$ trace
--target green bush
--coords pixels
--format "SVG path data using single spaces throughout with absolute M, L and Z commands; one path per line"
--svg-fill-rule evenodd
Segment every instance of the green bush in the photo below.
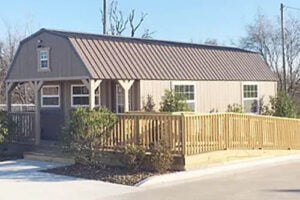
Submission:
M 0 143 L 4 142 L 4 140 L 8 134 L 9 122 L 7 114 L 5 111 L 0 111 Z
M 141 170 L 145 160 L 146 154 L 146 152 L 144 148 L 140 145 L 127 145 L 124 150 L 124 161 L 125 165 L 129 171 L 133 171 L 133 172 Z
M 171 90 L 166 90 L 164 95 L 162 98 L 161 106 L 160 111 L 163 112 L 174 112 L 187 111 L 191 111 L 191 110 L 187 103 L 186 98 L 185 96 L 179 93 L 177 93 Z
M 268 115 L 284 117 L 292 118 L 296 118 L 298 113 L 297 112 L 297 105 L 293 97 L 288 94 L 284 92 L 279 92 L 277 96 L 275 97 L 270 97 L 270 105 L 266 106 L 263 107 L 262 115 Z
M 227 111 L 226 112 L 242 113 L 244 113 L 244 109 L 243 109 L 242 105 L 234 103 L 234 104 L 231 105 L 230 103 L 227 107 Z
M 150 155 L 150 162 L 152 167 L 155 171 L 160 173 L 164 173 L 168 170 L 171 169 L 173 161 L 173 156 L 170 147 L 166 141 L 167 140 L 161 140 L 156 144 L 152 144 L 150 150 L 151 154 Z
M 70 149 L 74 154 L 78 162 L 85 163 L 94 164 L 98 164 L 99 160 L 99 154 L 103 149 L 106 140 L 109 135 L 111 129 L 117 121 L 117 116 L 105 108 L 96 108 L 93 110 L 88 110 L 90 109 L 80 107 L 71 113 L 68 123 L 67 127 L 63 129 L 60 136 L 61 144 L 65 147 Z
M 147 101 L 143 102 L 143 110 L 147 112 L 153 112 L 155 107 L 155 102 L 154 104 L 153 97 L 151 95 L 147 95 L 146 100 Z

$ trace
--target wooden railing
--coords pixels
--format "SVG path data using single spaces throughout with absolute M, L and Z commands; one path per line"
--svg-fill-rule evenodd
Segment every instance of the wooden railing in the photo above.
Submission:
M 9 136 L 10 136 L 9 140 L 12 142 L 23 143 L 30 143 L 28 144 L 34 143 L 35 139 L 34 124 L 34 112 L 11 112 L 7 114 L 10 120 L 10 125 L 9 132 L 10 130 Z
M 212 151 L 228 149 L 300 149 L 300 120 L 284 118 L 245 114 L 227 113 L 221 114 L 155 114 L 135 113 L 129 114 L 118 115 L 119 120 L 113 129 L 106 145 L 111 148 L 140 143 L 148 150 L 152 143 L 156 143 L 161 139 L 167 139 L 173 152 L 178 154 L 191 155 Z
M 148 150 L 152 144 L 156 143 L 163 139 L 167 140 L 173 153 L 184 155 L 192 155 L 205 152 L 230 149 L 300 149 L 300 120 L 294 119 L 265 116 L 246 114 L 229 113 L 219 114 L 194 114 L 188 113 L 182 114 L 178 113 L 174 114 L 156 113 L 129 113 L 118 115 L 118 121 L 110 132 L 110 135 L 106 141 L 106 147 L 112 149 L 125 146 L 129 144 L 141 144 Z M 13 132 L 11 140 L 16 142 L 29 143 L 34 143 L 34 112 L 13 112 L 15 113 L 8 113 L 14 124 Z
M 107 142 L 107 146 L 112 148 L 117 147 L 122 147 L 129 144 L 139 144 L 143 145 L 147 149 L 149 149 L 151 144 L 156 143 L 162 139 L 167 139 L 173 152 L 181 154 L 182 150 L 182 135 L 183 137 L 182 128 L 182 115 L 164 114 L 150 114 L 142 113 L 140 114 L 136 113 L 134 114 L 124 114 L 118 115 L 119 120 L 112 130 Z
M 184 117 L 185 130 L 183 131 L 185 135 L 184 144 L 184 150 L 183 154 L 189 155 L 198 154 L 204 152 L 228 149 L 300 149 L 300 120 L 266 116 L 243 114 L 229 113 L 224 114 L 194 115 L 188 115 Z

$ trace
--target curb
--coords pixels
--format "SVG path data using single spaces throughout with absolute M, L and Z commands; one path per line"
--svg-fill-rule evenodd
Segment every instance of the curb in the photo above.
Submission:
M 300 159 L 300 154 L 289 154 L 291 155 L 277 156 L 268 157 L 260 158 L 253 158 L 247 159 L 240 161 L 234 161 L 226 163 L 202 167 L 200 168 L 187 171 L 176 172 L 168 174 L 160 175 L 153 176 L 145 179 L 135 185 L 135 186 L 140 187 L 156 186 L 160 184 L 173 184 L 185 182 L 190 181 L 194 179 L 209 175 L 213 175 L 221 172 L 232 171 L 238 169 L 242 169 L 269 164 L 274 164 L 297 159 Z

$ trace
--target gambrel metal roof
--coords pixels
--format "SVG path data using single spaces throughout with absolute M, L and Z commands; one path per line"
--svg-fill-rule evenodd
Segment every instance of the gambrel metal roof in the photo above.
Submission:
M 157 80 L 225 80 L 254 81 L 277 81 L 277 77 L 269 68 L 261 56 L 257 53 L 237 48 L 229 47 L 196 44 L 190 43 L 166 41 L 160 40 L 123 37 L 74 32 L 43 29 L 41 30 L 55 35 L 65 37 L 70 41 L 93 78 L 106 79 L 134 79 Z

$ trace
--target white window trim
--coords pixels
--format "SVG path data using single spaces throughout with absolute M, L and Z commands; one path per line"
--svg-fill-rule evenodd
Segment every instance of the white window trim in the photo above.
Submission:
M 260 104 L 259 100 L 260 94 L 260 87 L 258 82 L 243 82 L 242 85 L 242 104 L 243 108 L 245 106 L 244 101 L 247 100 L 257 100 L 257 105 L 258 107 L 257 112 L 253 113 L 256 114 L 258 114 L 260 111 Z M 257 87 L 257 97 L 244 97 L 244 85 L 256 85 Z
M 38 48 L 37 53 L 38 57 L 37 55 L 38 61 L 38 71 L 41 72 L 47 72 L 51 71 L 50 68 L 50 48 Z M 42 59 L 40 57 L 40 52 L 43 52 L 41 51 L 46 51 L 48 55 L 47 61 L 48 65 L 47 63 L 48 67 L 47 68 L 43 68 L 41 67 L 41 63 Z M 45 60 L 44 58 L 43 60 Z
M 197 96 L 196 83 L 193 81 L 172 81 L 171 84 L 171 88 L 174 92 L 175 90 L 175 86 L 186 85 L 193 85 L 194 87 L 194 100 L 186 100 L 187 103 L 194 103 L 194 105 L 195 111 L 194 109 L 195 113 L 197 109 Z
M 71 96 L 70 94 L 71 98 L 71 107 L 89 107 L 89 104 L 85 105 L 74 105 L 73 102 L 73 97 L 88 97 L 89 99 L 89 94 L 73 94 L 73 88 L 76 87 L 87 87 L 83 84 L 72 84 L 71 87 L 71 92 L 70 90 Z M 100 106 L 101 104 L 100 105 L 101 98 L 100 100 L 101 96 L 101 90 L 98 95 L 99 95 L 98 100 L 98 104 L 94 105 L 96 106 Z M 97 95 L 96 93 L 95 96 Z
M 43 87 L 42 85 L 41 94 L 41 107 L 46 108 L 59 108 L 60 106 L 60 85 L 44 85 Z M 43 93 L 43 89 L 46 88 L 51 88 L 53 87 L 57 87 L 58 89 L 58 94 L 56 95 L 44 95 Z M 58 98 L 58 105 L 44 105 L 43 102 L 43 98 L 54 98 L 52 97 L 57 98 Z

